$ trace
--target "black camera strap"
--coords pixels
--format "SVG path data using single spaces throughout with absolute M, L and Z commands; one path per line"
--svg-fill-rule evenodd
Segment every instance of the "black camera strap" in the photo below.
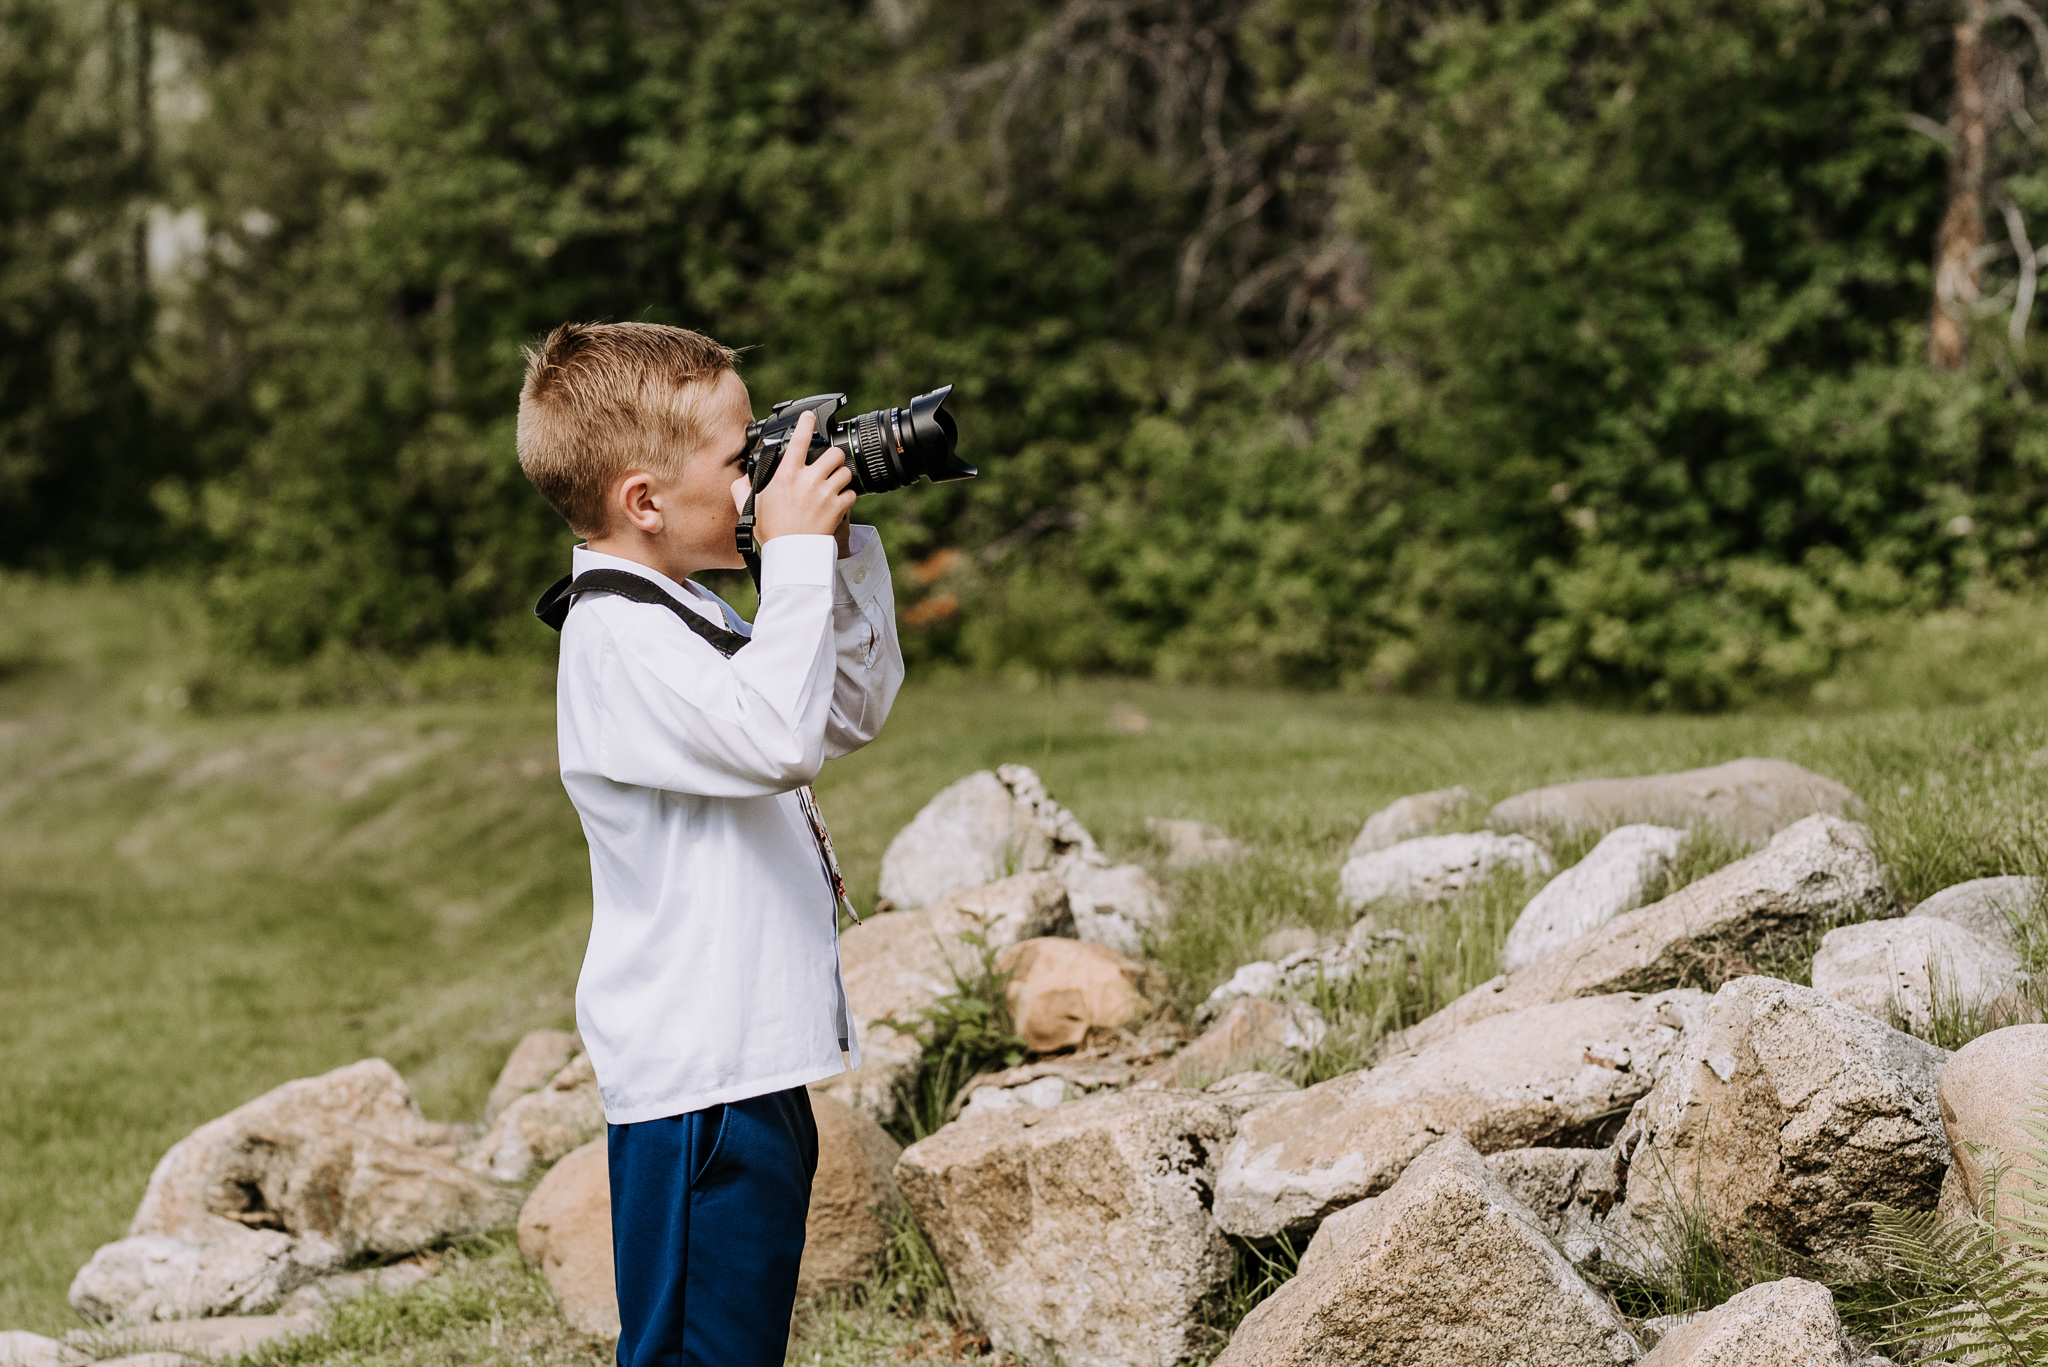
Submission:
M 638 603 L 665 606 L 692 631 L 729 659 L 749 643 L 751 638 L 715 625 L 684 605 L 651 580 L 627 571 L 599 568 L 573 577 L 565 575 L 548 588 L 535 605 L 534 613 L 543 623 L 560 633 L 577 598 L 584 593 L 610 593 Z M 797 790 L 798 800 L 810 825 L 828 882 L 838 904 L 843 904 L 858 924 L 861 919 L 849 900 L 836 852 L 814 792 L 808 783 Z M 749 561 L 758 581 L 758 558 L 750 556 Z

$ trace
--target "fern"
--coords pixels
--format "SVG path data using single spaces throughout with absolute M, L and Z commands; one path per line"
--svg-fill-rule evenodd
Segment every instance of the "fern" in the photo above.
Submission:
M 1873 1206 L 1872 1247 L 1895 1274 L 1892 1341 L 1918 1343 L 1930 1352 L 1922 1361 L 1986 1367 L 2035 1367 L 2048 1362 L 2048 1192 L 2039 1179 L 2048 1172 L 2048 1077 L 2033 1085 L 2030 1104 L 2015 1123 L 2035 1144 L 1989 1150 L 1979 1209 L 1964 1219 L 1945 1223 L 1937 1214 Z

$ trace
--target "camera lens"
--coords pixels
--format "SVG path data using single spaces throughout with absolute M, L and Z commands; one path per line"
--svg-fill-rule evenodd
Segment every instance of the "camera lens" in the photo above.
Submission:
M 905 487 L 922 476 L 940 482 L 973 477 L 978 471 L 960 459 L 956 453 L 957 423 L 944 407 L 953 386 L 948 385 L 913 399 L 908 409 L 894 407 L 861 414 L 839 427 L 832 438 L 847 450 L 857 493 L 878 493 Z

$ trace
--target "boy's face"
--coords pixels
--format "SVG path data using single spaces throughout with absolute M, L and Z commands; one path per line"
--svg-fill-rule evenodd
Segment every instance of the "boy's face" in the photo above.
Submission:
M 591 548 L 625 554 L 625 543 L 634 543 L 641 555 L 659 559 L 655 567 L 677 579 L 704 569 L 742 567 L 734 539 L 739 512 L 732 487 L 742 474 L 746 430 L 752 419 L 748 389 L 734 371 L 722 373 L 705 401 L 708 416 L 703 443 L 687 454 L 679 474 L 672 480 L 657 480 L 643 472 L 630 472 L 614 487 L 610 501 L 611 523 L 603 536 L 590 538 Z

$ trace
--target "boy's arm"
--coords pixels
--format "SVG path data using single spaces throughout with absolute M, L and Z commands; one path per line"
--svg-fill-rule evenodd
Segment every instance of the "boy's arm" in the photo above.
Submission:
M 836 661 L 831 704 L 825 736 L 825 758 L 835 758 L 859 749 L 878 735 L 902 683 L 904 670 L 897 634 L 889 569 L 878 532 L 868 525 L 849 528 L 849 556 L 836 562 L 833 601 L 833 632 Z
M 593 612 L 604 635 L 596 668 L 592 700 L 598 716 L 599 772 L 615 782 L 705 796 L 750 798 L 788 791 L 813 780 L 826 754 L 825 736 L 835 688 L 834 615 L 835 541 L 828 535 L 785 535 L 768 542 L 762 553 L 762 594 L 749 645 L 728 659 L 689 633 L 647 629 L 670 616 L 665 609 L 600 597 L 576 611 Z

